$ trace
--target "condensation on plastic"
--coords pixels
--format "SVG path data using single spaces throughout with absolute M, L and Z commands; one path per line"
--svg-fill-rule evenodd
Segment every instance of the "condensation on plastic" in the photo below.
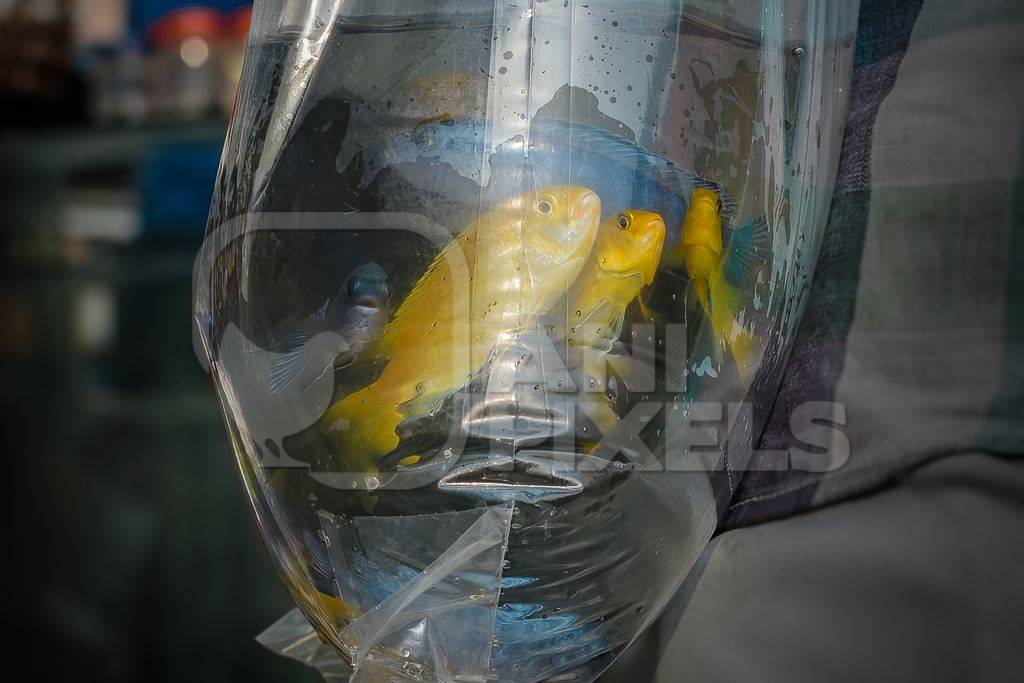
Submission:
M 704 453 L 698 447 L 706 433 L 688 423 L 702 403 L 770 405 L 806 299 L 835 177 L 857 10 L 857 0 L 768 0 L 700 1 L 256 0 L 246 61 L 195 279 L 196 342 L 214 377 L 238 462 L 264 539 L 299 607 L 259 637 L 267 647 L 318 668 L 328 680 L 591 681 L 657 616 L 708 541 L 760 427 L 756 411 L 741 411 L 729 422 L 727 442 Z M 476 221 L 491 220 L 518 195 L 541 196 L 552 185 L 586 187 L 600 198 L 602 219 L 626 210 L 656 211 L 666 221 L 665 254 L 677 244 L 693 188 L 714 187 L 728 198 L 735 224 L 764 215 L 772 245 L 742 321 L 762 342 L 751 384 L 742 381 L 700 314 L 686 313 L 686 293 L 663 267 L 643 294 L 655 317 L 633 302 L 580 360 L 567 351 L 574 313 L 563 296 L 580 270 L 579 253 L 533 254 L 521 229 L 512 253 L 528 267 L 529 280 L 505 271 L 507 261 L 476 244 L 475 271 L 461 258 L 474 247 L 446 248 Z M 439 253 L 454 283 L 478 293 L 499 276 L 517 292 L 506 312 L 484 359 L 467 352 L 471 372 L 421 401 L 419 388 L 436 380 L 427 372 L 394 429 L 399 445 L 385 454 L 361 447 L 352 425 L 324 421 L 331 408 L 377 380 L 398 352 L 416 351 L 412 373 L 460 356 L 418 338 L 401 350 L 377 347 L 384 326 Z M 485 328 L 453 292 L 452 318 L 467 335 Z M 727 466 L 724 493 L 704 470 Z

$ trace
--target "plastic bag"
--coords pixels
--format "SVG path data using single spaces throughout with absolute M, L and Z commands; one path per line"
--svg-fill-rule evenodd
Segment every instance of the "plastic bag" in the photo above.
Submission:
M 334 675 L 366 680 L 592 680 L 657 616 L 709 539 L 747 458 L 763 411 L 774 395 L 809 285 L 834 181 L 857 3 L 849 0 L 734 2 L 492 2 L 433 0 L 284 2 L 257 2 L 245 66 L 195 280 L 195 319 L 201 354 L 210 364 L 240 467 L 266 542 L 306 620 L 290 614 L 261 637 L 263 643 Z

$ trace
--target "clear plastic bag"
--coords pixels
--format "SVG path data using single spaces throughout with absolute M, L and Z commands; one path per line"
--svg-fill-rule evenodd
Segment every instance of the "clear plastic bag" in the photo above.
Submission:
M 770 404 L 798 322 L 820 242 L 837 162 L 857 5 L 852 0 L 709 2 L 371 0 L 303 2 L 257 1 L 245 67 L 195 281 L 196 340 L 213 373 L 240 466 L 267 544 L 304 616 L 288 615 L 261 637 L 262 643 L 336 675 L 368 680 L 592 680 L 657 616 L 709 539 L 758 431 L 758 411 L 733 411 L 729 404 Z

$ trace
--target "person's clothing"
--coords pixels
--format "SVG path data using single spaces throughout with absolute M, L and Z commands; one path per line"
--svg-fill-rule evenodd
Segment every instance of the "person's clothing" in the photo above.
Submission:
M 1024 197 L 1022 187 L 1024 92 L 1018 82 L 1024 59 L 1024 3 L 1006 0 L 862 0 L 848 122 L 830 216 L 806 310 L 783 382 L 758 447 L 768 452 L 796 445 L 788 422 L 796 406 L 808 401 L 833 401 L 845 409 L 849 456 L 827 472 L 767 471 L 755 461 L 740 480 L 723 520 L 723 527 L 734 527 L 783 516 L 853 496 L 895 482 L 910 469 L 931 459 L 971 451 L 1018 456 L 1024 449 Z
M 1024 518 L 1024 426 L 1024 140 L 1024 90 L 1019 86 L 1024 57 L 1024 4 L 1016 0 L 862 0 L 848 123 L 829 223 L 798 339 L 759 449 L 783 449 L 793 444 L 788 418 L 803 401 L 834 401 L 845 406 L 848 460 L 829 472 L 749 472 L 739 481 L 719 531 L 667 611 L 602 679 L 603 683 L 638 681 L 985 681 L 1017 680 L 1024 665 L 1024 555 L 1019 540 Z
M 893 681 L 990 682 L 1018 680 L 1024 667 L 1024 585 L 1020 578 L 1024 552 L 1018 538 L 1024 526 L 1024 462 L 972 453 L 938 460 L 913 470 L 900 486 L 781 520 L 728 531 L 715 538 L 662 617 L 619 660 L 601 682 L 710 683 L 748 681 L 771 683 Z

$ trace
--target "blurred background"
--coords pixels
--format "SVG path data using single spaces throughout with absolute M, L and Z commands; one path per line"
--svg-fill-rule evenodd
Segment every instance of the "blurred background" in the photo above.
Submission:
M 190 329 L 191 268 L 203 232 L 221 146 L 240 70 L 250 13 L 248 3 L 230 0 L 188 3 L 172 0 L 0 0 L 0 215 L 3 267 L 0 282 L 0 391 L 4 415 L 6 535 L 4 609 L 15 634 L 6 651 L 47 678 L 86 681 L 316 681 L 315 673 L 262 649 L 252 638 L 293 606 L 258 537 L 208 378 L 194 358 Z

